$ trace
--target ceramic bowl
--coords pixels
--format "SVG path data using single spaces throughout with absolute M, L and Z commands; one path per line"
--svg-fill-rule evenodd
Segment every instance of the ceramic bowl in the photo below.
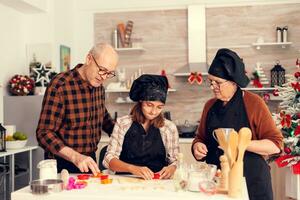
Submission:
M 6 141 L 6 149 L 19 149 L 25 147 L 25 146 L 27 142 L 27 140 L 17 140 L 13 141 Z

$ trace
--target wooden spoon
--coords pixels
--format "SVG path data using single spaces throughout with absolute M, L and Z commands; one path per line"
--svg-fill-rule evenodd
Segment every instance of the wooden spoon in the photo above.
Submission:
M 227 141 L 225 137 L 225 134 L 222 128 L 219 128 L 215 130 L 214 131 L 217 138 L 217 141 L 223 150 L 227 148 Z
M 229 135 L 228 150 L 229 152 L 230 150 L 230 157 L 231 155 L 230 162 L 230 166 L 232 167 L 236 161 L 238 152 L 238 145 L 239 137 L 237 132 L 233 129 L 232 130 Z
M 251 142 L 252 134 L 251 130 L 249 128 L 245 127 L 244 127 L 239 130 L 238 145 L 238 151 L 237 162 L 242 162 L 243 160 L 244 154 L 246 149 L 250 143 Z
M 228 149 L 229 140 L 228 139 L 224 129 L 223 128 L 219 128 L 215 130 L 214 131 L 216 136 L 219 144 L 222 149 L 223 150 L 225 155 L 227 156 L 228 162 L 230 165 L 231 163 L 231 153 Z

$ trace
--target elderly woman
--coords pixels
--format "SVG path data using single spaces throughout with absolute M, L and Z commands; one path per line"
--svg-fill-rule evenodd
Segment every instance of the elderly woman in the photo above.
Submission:
M 282 147 L 282 135 L 276 127 L 269 110 L 264 101 L 257 95 L 247 91 L 242 91 L 240 87 L 247 87 L 249 80 L 245 73 L 245 68 L 242 59 L 234 52 L 228 49 L 220 49 L 217 53 L 209 69 L 208 81 L 210 82 L 210 87 L 214 94 L 215 98 L 209 100 L 205 105 L 195 139 L 192 144 L 192 153 L 197 160 L 206 160 L 206 162 L 220 166 L 219 157 L 223 154 L 222 150 L 218 148 L 218 144 L 212 134 L 215 129 L 220 128 L 232 128 L 238 131 L 243 127 L 247 127 L 251 129 L 252 133 L 252 139 L 250 144 L 247 148 L 244 158 L 244 174 L 246 180 L 249 196 L 251 200 L 269 200 L 273 199 L 270 171 L 268 166 L 263 157 L 272 154 L 279 153 Z
M 151 179 L 154 177 L 154 173 L 160 173 L 160 178 L 165 179 L 171 178 L 176 169 L 176 157 L 179 151 L 178 132 L 175 124 L 163 117 L 162 112 L 167 97 L 168 83 L 167 78 L 163 76 L 146 74 L 141 76 L 133 82 L 129 95 L 132 100 L 137 102 L 131 111 L 130 115 L 127 115 L 118 119 L 113 131 L 103 163 L 104 166 L 116 172 L 129 173 L 136 175 L 145 179 Z

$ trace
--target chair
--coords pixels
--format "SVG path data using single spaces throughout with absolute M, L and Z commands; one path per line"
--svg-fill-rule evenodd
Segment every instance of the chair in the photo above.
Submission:
M 106 153 L 108 145 L 107 145 L 103 147 L 102 148 L 99 155 L 99 160 L 98 164 L 99 168 L 101 171 L 106 169 L 103 165 L 102 163 L 104 159 L 104 157 Z

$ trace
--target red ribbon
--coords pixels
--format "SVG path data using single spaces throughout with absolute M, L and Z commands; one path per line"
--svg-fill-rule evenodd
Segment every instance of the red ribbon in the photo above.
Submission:
M 291 116 L 292 115 L 288 114 L 287 115 L 283 112 L 280 113 L 281 120 L 281 124 L 284 128 L 285 126 L 289 128 L 290 126 L 291 128 Z
M 295 91 L 300 92 L 300 83 L 298 82 L 294 83 L 291 83 L 292 88 L 293 87 Z
M 201 85 L 203 81 L 202 74 L 200 73 L 195 72 L 191 72 L 190 77 L 189 75 L 188 81 L 190 84 L 194 84 L 192 83 L 197 82 L 197 84 Z

